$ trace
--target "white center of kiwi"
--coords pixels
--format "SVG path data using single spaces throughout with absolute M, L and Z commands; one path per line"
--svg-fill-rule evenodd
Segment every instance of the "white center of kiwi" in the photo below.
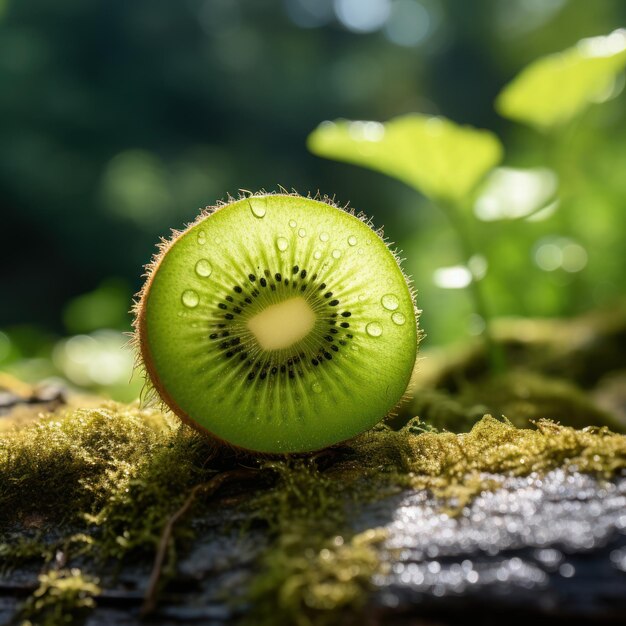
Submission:
M 262 311 L 248 320 L 247 324 L 249 329 L 254 335 L 261 347 L 266 350 L 277 350 L 288 348 L 298 341 L 302 339 L 313 329 L 316 319 L 315 313 L 306 300 L 302 297 L 295 297 L 277 304 L 270 305 Z

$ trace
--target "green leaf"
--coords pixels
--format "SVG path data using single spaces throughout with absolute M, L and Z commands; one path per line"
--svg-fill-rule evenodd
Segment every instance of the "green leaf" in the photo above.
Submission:
M 490 132 L 456 124 L 444 118 L 413 114 L 395 118 L 383 124 L 371 121 L 357 121 L 339 120 L 335 122 L 324 122 L 308 136 L 308 147 L 315 155 L 364 166 L 396 178 L 417 189 L 433 200 L 459 202 L 475 187 L 479 180 L 502 159 L 502 147 L 497 137 Z
M 496 100 L 496 108 L 501 115 L 546 130 L 566 123 L 584 110 L 592 103 L 606 101 L 612 94 L 616 77 L 626 66 L 626 30 L 620 29 L 606 36 L 583 39 L 574 46 L 559 53 L 543 57 L 530 64 L 501 91 Z

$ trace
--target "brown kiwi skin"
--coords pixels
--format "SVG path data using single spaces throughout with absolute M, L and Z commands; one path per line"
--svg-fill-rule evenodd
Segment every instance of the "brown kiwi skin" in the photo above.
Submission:
M 220 452 L 232 453 L 236 459 L 263 459 L 296 458 L 308 457 L 324 450 L 340 447 L 356 437 L 352 437 L 319 449 L 295 453 L 291 452 L 277 453 L 262 452 L 238 446 L 222 439 L 195 421 L 181 409 L 163 386 L 154 367 L 146 335 L 146 318 L 144 302 L 147 300 L 154 277 L 162 261 L 171 247 L 191 228 L 209 216 L 239 200 L 250 198 L 278 194 L 262 191 L 256 193 L 241 191 L 236 199 L 229 194 L 226 201 L 220 201 L 214 206 L 209 206 L 202 209 L 196 219 L 186 225 L 182 230 L 172 229 L 170 239 L 161 236 L 157 249 L 149 263 L 144 266 L 145 271 L 142 277 L 145 281 L 141 289 L 134 297 L 130 313 L 133 318 L 130 344 L 136 352 L 135 369 L 141 372 L 144 378 L 143 403 L 151 403 L 154 398 L 163 410 L 170 410 L 184 423 L 204 435 L 215 447 L 215 456 Z M 374 231 L 383 241 L 396 261 L 408 286 L 417 323 L 420 311 L 415 304 L 415 290 L 409 277 L 404 273 L 398 254 L 389 247 L 381 228 Z M 309 193 L 305 198 L 319 201 L 354 215 L 354 211 L 346 206 L 342 207 L 336 204 L 333 199 L 318 192 L 313 196 Z M 381 422 L 394 415 L 401 406 L 410 398 L 409 385 L 400 399 L 385 416 L 381 417 Z M 280 194 L 303 198 L 295 191 L 290 192 L 280 187 Z M 360 213 L 357 217 L 372 227 L 371 221 Z M 423 336 L 419 327 L 417 337 L 419 342 Z

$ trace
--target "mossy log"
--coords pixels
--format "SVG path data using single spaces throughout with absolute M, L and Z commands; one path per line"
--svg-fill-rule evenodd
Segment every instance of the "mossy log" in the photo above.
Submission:
M 626 608 L 626 437 L 599 427 L 577 429 L 542 420 L 526 430 L 486 415 L 467 433 L 433 432 L 415 418 L 398 430 L 383 425 L 345 444 L 308 457 L 255 460 L 220 449 L 163 412 L 111 404 L 87 409 L 68 408 L 6 430 L 0 437 L 0 621 L 30 624 L 140 624 L 147 616 L 153 624 L 253 624 L 292 625 L 458 623 L 472 615 L 484 623 L 500 622 L 504 611 L 508 622 L 549 621 L 555 617 L 591 623 L 620 621 Z

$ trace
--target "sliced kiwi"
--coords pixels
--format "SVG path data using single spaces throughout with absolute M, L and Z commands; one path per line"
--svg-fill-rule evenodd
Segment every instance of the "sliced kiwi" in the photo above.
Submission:
M 165 403 L 186 422 L 235 447 L 267 453 L 311 452 L 350 438 L 378 423 L 398 402 L 405 391 L 416 359 L 418 336 L 415 307 L 411 291 L 397 261 L 380 236 L 356 216 L 327 202 L 291 195 L 257 195 L 240 199 L 204 213 L 197 221 L 163 245 L 148 270 L 147 281 L 137 300 L 135 325 L 141 357 L 150 381 Z

